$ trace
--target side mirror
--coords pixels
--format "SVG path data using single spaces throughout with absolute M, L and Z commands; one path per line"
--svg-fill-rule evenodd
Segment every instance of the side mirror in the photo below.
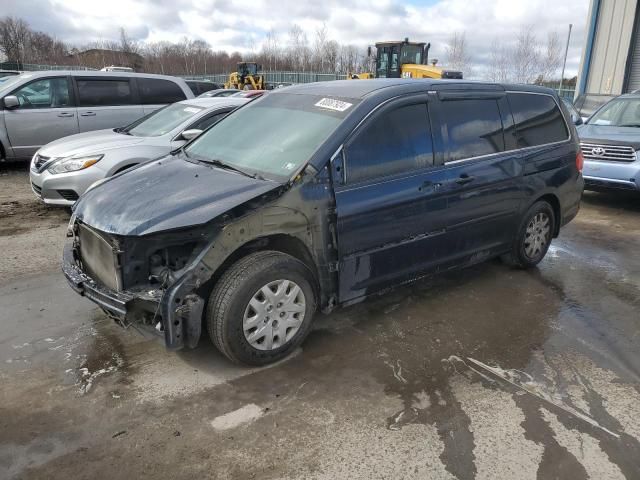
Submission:
M 10 109 L 16 108 L 20 106 L 20 103 L 17 97 L 13 95 L 9 95 L 9 96 L 4 97 L 3 101 L 5 108 Z
M 184 131 L 183 131 L 181 135 L 182 139 L 186 140 L 188 141 L 193 139 L 200 135 L 203 131 L 204 130 L 196 129 L 189 129 Z

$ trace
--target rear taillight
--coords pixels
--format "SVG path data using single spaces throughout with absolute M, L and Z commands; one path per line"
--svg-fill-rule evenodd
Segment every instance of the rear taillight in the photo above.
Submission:
M 583 170 L 584 160 L 583 154 L 580 148 L 576 156 L 576 166 L 579 172 L 580 171 L 581 172 Z

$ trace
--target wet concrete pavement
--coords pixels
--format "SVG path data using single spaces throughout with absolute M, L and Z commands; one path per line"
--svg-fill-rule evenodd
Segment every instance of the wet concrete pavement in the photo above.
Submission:
M 640 260 L 640 198 L 587 194 L 579 218 L 565 229 L 538 270 L 514 271 L 495 261 L 431 279 L 318 319 L 314 330 L 299 352 L 277 365 L 260 370 L 231 366 L 206 341 L 195 351 L 173 353 L 132 331 L 121 331 L 89 302 L 74 295 L 58 272 L 26 276 L 0 285 L 0 308 L 3 330 L 0 340 L 0 470 L 9 478 L 180 478 L 263 479 L 413 478 L 446 479 L 549 478 L 591 479 L 640 478 Z

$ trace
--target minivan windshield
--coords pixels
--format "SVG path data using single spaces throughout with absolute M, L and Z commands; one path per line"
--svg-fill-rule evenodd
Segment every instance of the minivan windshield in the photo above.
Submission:
M 140 137 L 154 137 L 164 135 L 170 132 L 175 128 L 190 118 L 202 111 L 205 108 L 181 103 L 175 103 L 158 110 L 119 130 L 117 132 Z
M 323 98 L 319 96 L 273 93 L 252 102 L 246 106 L 238 109 L 203 134 L 186 147 L 184 151 L 187 156 L 198 160 L 226 164 L 244 172 L 282 181 L 289 179 L 296 170 L 307 162 L 320 145 L 333 133 L 358 100 L 352 99 Z
M 619 98 L 611 101 L 604 106 L 599 110 L 586 122 L 591 125 L 597 125 L 621 127 L 633 127 L 640 128 L 640 98 Z

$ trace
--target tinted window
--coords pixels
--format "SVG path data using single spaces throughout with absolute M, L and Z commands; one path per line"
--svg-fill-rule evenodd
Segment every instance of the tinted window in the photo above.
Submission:
M 546 144 L 566 140 L 568 136 L 568 131 L 561 112 L 553 97 L 546 95 L 519 93 L 509 93 L 508 98 L 514 118 L 517 138 L 517 144 L 519 148 Z
M 217 84 L 211 82 L 193 81 L 186 81 L 187 84 L 192 91 L 196 96 L 200 95 L 203 93 L 213 90 L 218 89 Z
M 384 113 L 368 124 L 346 148 L 347 179 L 350 183 L 414 170 L 428 166 L 433 165 L 433 152 L 432 141 L 428 121 L 427 104 L 416 104 L 401 107 Z
M 193 125 L 188 128 L 204 130 L 210 126 L 216 123 L 227 115 L 230 112 L 222 112 L 220 113 L 214 114 L 208 117 L 206 117 L 198 121 Z
M 78 89 L 80 106 L 99 106 L 128 105 L 133 103 L 130 84 L 128 80 L 120 79 L 92 79 L 76 78 Z
M 70 105 L 70 101 L 68 85 L 66 78 L 53 78 L 34 81 L 20 88 L 12 93 L 18 98 L 21 109 L 29 109 L 67 107 Z
M 169 80 L 146 78 L 138 78 L 137 81 L 142 104 L 165 104 L 172 103 L 186 99 L 185 95 L 181 88 L 175 83 Z
M 497 101 L 492 99 L 470 99 L 462 100 L 445 101 L 441 103 L 442 117 L 448 131 L 448 144 L 449 156 L 447 161 L 454 161 L 504 151 L 504 140 L 501 117 Z

